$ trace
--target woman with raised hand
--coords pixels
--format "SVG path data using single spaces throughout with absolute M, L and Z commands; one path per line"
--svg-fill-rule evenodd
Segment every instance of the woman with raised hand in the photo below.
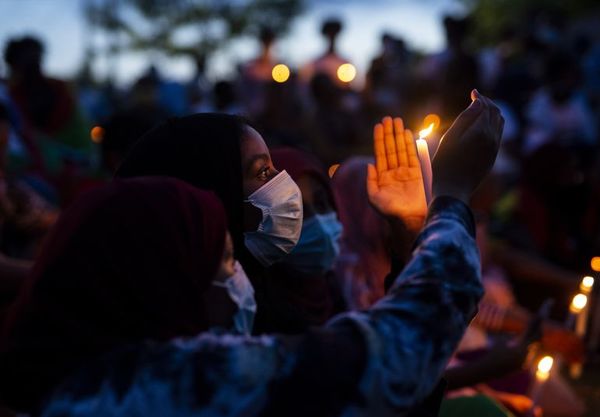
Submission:
M 461 114 L 443 138 L 434 160 L 433 201 L 429 206 L 424 228 L 417 238 L 412 257 L 403 271 L 396 278 L 387 295 L 368 310 L 339 315 L 319 329 L 294 337 L 264 335 L 256 338 L 230 335 L 203 334 L 191 339 L 180 339 L 164 344 L 148 343 L 115 352 L 71 377 L 48 399 L 43 416 L 191 415 L 268 416 L 397 415 L 409 409 L 426 397 L 437 384 L 451 355 L 473 315 L 482 292 L 479 258 L 474 238 L 475 225 L 466 201 L 490 169 L 497 153 L 503 121 L 496 107 L 486 98 L 474 93 L 472 105 Z M 402 191 L 411 188 L 412 184 L 401 185 L 405 177 L 397 176 L 390 183 L 380 182 L 390 165 L 370 177 L 384 205 L 397 208 L 396 215 L 409 214 L 412 203 L 402 206 L 393 205 L 385 198 L 403 199 Z M 397 146 L 395 150 L 399 170 L 406 170 L 413 144 L 409 141 L 405 147 Z M 390 157 L 391 152 L 377 155 L 377 160 Z

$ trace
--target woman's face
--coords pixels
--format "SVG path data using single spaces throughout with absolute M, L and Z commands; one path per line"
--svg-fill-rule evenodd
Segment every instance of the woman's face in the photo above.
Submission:
M 220 266 L 218 271 L 215 277 L 215 281 L 224 282 L 228 278 L 234 275 L 235 271 L 234 267 L 235 263 L 233 242 L 229 232 L 227 232 L 226 235 L 224 248 Z
M 242 166 L 243 188 L 244 198 L 246 198 L 265 184 L 279 173 L 273 165 L 270 155 L 269 150 L 260 134 L 252 128 L 247 126 L 243 135 L 240 146 Z
M 248 197 L 279 173 L 273 165 L 268 148 L 260 134 L 252 128 L 247 126 L 241 140 L 240 148 L 242 165 L 243 188 L 244 198 Z M 262 212 L 257 208 L 249 204 L 244 204 L 243 220 L 245 231 L 255 231 L 262 218 Z
M 233 317 L 238 309 L 236 305 L 231 299 L 226 290 L 222 286 L 210 285 L 203 294 L 203 303 L 206 309 L 205 313 L 210 327 L 216 327 L 231 328 L 233 324 Z M 223 283 L 235 273 L 234 265 L 235 263 L 232 240 L 228 231 L 226 234 L 225 244 L 220 266 L 216 274 L 213 278 L 214 281 Z

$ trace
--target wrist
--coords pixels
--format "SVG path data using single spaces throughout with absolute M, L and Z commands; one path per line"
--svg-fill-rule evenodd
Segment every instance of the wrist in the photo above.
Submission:
M 470 193 L 463 190 L 459 188 L 454 187 L 442 186 L 435 186 L 435 184 L 432 188 L 432 201 L 438 197 L 451 197 L 459 200 L 465 204 L 469 206 L 470 198 Z

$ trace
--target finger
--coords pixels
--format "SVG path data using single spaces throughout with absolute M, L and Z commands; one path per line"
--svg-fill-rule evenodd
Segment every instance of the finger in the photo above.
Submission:
M 395 141 L 393 127 L 393 122 L 391 117 L 385 117 L 383 120 L 384 135 L 385 151 L 386 152 L 388 169 L 394 169 L 398 167 L 398 162 Z
M 405 135 L 403 121 L 401 118 L 394 118 L 394 126 L 396 146 L 399 167 L 408 167 L 408 156 L 405 141 Z
M 373 135 L 374 145 L 374 150 L 377 172 L 380 173 L 388 169 L 387 164 L 387 160 L 385 152 L 384 139 L 384 134 L 383 125 L 378 123 L 374 127 Z
M 411 130 L 406 129 L 404 133 L 405 144 L 407 153 L 408 165 L 410 167 L 419 167 L 420 165 L 418 154 L 416 148 L 416 144 Z
M 484 111 L 485 106 L 482 100 L 477 98 L 464 110 L 463 110 L 455 120 L 450 128 L 446 133 L 452 132 L 454 137 L 460 137 L 468 127 L 470 127 Z M 444 135 L 446 138 L 447 134 Z
M 367 192 L 370 197 L 374 195 L 379 191 L 378 176 L 378 172 L 373 164 L 368 164 L 367 169 L 367 178 L 366 180 Z

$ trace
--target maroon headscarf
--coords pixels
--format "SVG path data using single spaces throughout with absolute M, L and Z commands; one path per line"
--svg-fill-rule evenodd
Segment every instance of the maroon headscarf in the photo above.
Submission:
M 175 179 L 155 177 L 142 178 L 116 181 L 105 187 L 84 194 L 63 214 L 47 241 L 30 277 L 5 326 L 0 347 L 0 395 L 8 405 L 25 410 L 35 409 L 52 388 L 71 372 L 86 361 L 121 345 L 146 339 L 165 340 L 176 336 L 193 335 L 209 328 L 202 296 L 220 267 L 227 226 L 223 207 L 216 196 Z
M 362 157 L 353 157 L 343 163 L 335 173 L 332 179 L 333 189 L 338 207 L 338 217 L 344 228 L 342 239 L 342 249 L 341 258 L 354 265 L 343 265 L 342 279 L 347 302 L 350 308 L 357 309 L 367 308 L 384 295 L 384 280 L 390 270 L 391 260 L 387 249 L 385 221 L 369 203 L 366 185 L 367 163 L 373 163 L 372 158 Z

